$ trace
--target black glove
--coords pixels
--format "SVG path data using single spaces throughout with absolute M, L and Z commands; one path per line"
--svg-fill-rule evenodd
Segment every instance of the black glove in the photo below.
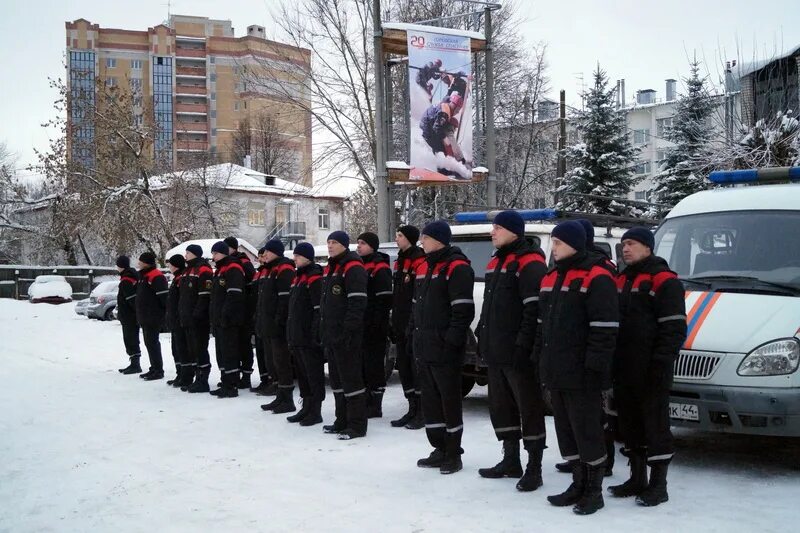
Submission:
M 672 383 L 673 373 L 673 364 L 657 360 L 652 360 L 648 369 L 647 375 L 648 385 L 655 387 L 670 387 Z

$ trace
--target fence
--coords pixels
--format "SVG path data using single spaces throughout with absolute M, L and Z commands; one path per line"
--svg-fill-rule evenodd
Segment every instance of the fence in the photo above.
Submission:
M 73 289 L 72 300 L 80 300 L 88 297 L 92 289 L 102 281 L 101 277 L 108 276 L 118 277 L 118 272 L 115 267 L 89 266 L 55 266 L 51 267 L 24 265 L 0 265 L 0 298 L 12 298 L 21 300 L 28 299 L 28 289 L 38 275 L 62 275 Z

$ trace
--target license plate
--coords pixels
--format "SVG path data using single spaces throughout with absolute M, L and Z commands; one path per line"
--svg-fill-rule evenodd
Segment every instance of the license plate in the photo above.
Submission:
M 697 406 L 692 404 L 674 403 L 669 403 L 669 414 L 670 418 L 684 420 L 695 421 L 699 421 L 699 411 Z

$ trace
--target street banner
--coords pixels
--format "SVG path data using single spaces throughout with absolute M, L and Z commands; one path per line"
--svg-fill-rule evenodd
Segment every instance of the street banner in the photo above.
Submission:
M 411 144 L 410 149 L 410 180 L 426 182 L 470 182 L 473 178 L 472 83 L 470 43 L 470 36 L 409 30 L 407 32 L 408 48 Z

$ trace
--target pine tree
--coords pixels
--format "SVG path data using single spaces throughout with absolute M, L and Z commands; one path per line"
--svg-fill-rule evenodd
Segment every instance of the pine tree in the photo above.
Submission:
M 571 169 L 560 183 L 556 191 L 560 199 L 558 208 L 573 211 L 609 214 L 624 214 L 628 211 L 625 206 L 615 201 L 574 196 L 567 193 L 576 193 L 610 197 L 625 197 L 637 180 L 633 171 L 638 150 L 631 145 L 628 134 L 625 115 L 615 106 L 615 89 L 609 89 L 607 74 L 598 67 L 594 74 L 594 85 L 585 95 L 587 108 L 576 118 L 577 129 L 581 136 L 581 142 L 567 148 L 566 156 Z
M 667 149 L 665 160 L 660 173 L 655 176 L 657 201 L 662 204 L 673 206 L 687 196 L 706 188 L 706 179 L 711 169 L 711 142 L 715 131 L 711 119 L 715 109 L 715 104 L 706 87 L 706 79 L 699 76 L 699 63 L 695 59 L 690 65 L 691 77 L 684 79 L 688 93 L 678 101 L 672 127 L 665 137 L 676 146 Z

